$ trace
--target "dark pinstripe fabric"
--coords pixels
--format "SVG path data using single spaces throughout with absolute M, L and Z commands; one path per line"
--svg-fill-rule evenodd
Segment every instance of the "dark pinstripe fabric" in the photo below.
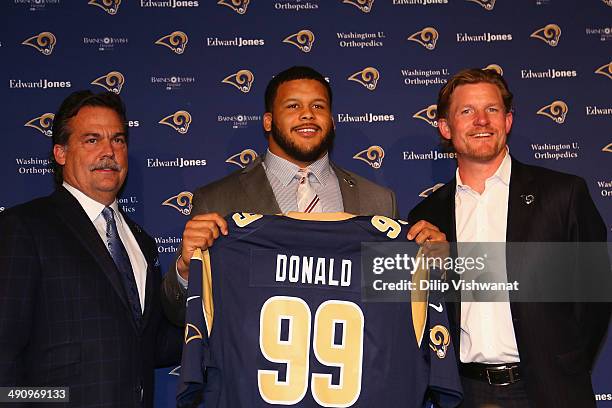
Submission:
M 170 326 L 162 316 L 159 301 L 160 275 L 156 248 L 152 239 L 136 225 L 127 220 L 148 264 L 143 327 L 138 329 L 131 313 L 114 263 L 94 227 L 74 197 L 61 188 L 51 196 L 35 200 L 5 211 L 0 217 L 0 386 L 14 385 L 33 386 L 70 386 L 71 407 L 149 407 L 153 405 L 153 370 L 155 366 L 166 366 L 178 362 L 180 356 L 181 334 L 179 329 Z M 63 404 L 49 404 L 57 408 Z

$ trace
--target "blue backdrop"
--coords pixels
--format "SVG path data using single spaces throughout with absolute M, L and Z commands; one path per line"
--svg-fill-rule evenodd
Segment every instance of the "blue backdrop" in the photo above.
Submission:
M 273 74 L 292 65 L 310 65 L 327 75 L 334 91 L 334 117 L 338 133 L 332 157 L 337 164 L 396 190 L 403 216 L 438 184 L 450 180 L 456 167 L 452 156 L 441 149 L 434 119 L 437 91 L 453 73 L 465 67 L 494 66 L 501 71 L 515 94 L 516 112 L 510 143 L 511 153 L 522 161 L 584 176 L 609 230 L 612 225 L 612 99 L 612 2 L 608 0 L 312 0 L 4 0 L 0 6 L 2 27 L 0 46 L 3 111 L 0 170 L 5 188 L 0 193 L 0 210 L 52 191 L 53 185 L 48 166 L 52 114 L 70 91 L 86 88 L 119 92 L 127 104 L 130 129 L 130 167 L 128 180 L 121 196 L 121 207 L 157 240 L 163 264 L 168 265 L 180 241 L 182 229 L 190 211 L 190 194 L 195 188 L 235 171 L 266 150 L 261 123 L 264 87 Z M 612 339 L 604 349 L 593 378 L 600 407 L 612 406 Z M 177 371 L 158 370 L 157 407 L 173 405 Z

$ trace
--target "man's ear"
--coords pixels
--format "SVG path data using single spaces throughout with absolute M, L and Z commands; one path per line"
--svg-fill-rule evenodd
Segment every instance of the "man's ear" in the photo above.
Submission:
M 54 158 L 56 163 L 63 166 L 65 164 L 66 160 L 66 153 L 67 145 L 54 144 L 53 148 L 53 152 Z
M 263 125 L 264 129 L 266 132 L 270 132 L 272 129 L 272 113 L 270 112 L 266 112 L 263 116 Z
M 450 128 L 446 119 L 442 118 L 441 117 L 438 121 L 438 128 L 439 132 L 444 139 L 451 140 L 451 132 Z

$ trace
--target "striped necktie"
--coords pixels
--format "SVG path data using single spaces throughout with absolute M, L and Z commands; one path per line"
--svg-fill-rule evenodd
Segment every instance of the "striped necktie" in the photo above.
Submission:
M 102 215 L 106 222 L 106 232 L 107 246 L 112 258 L 120 273 L 122 283 L 133 315 L 138 325 L 140 325 L 142 318 L 142 310 L 138 291 L 130 261 L 125 247 L 122 242 L 118 233 L 113 210 L 109 207 L 105 207 L 102 211 Z
M 304 212 L 308 213 L 313 212 L 322 212 L 322 208 L 320 200 L 312 185 L 309 180 L 310 170 L 306 168 L 307 169 L 299 169 L 297 176 L 299 180 L 297 190 L 297 208 L 299 212 Z

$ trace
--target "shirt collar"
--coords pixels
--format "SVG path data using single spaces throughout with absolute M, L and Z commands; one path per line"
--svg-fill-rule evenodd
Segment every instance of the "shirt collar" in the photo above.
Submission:
M 62 186 L 75 197 L 83 209 L 86 213 L 92 223 L 100 214 L 105 207 L 105 205 L 96 201 L 85 194 L 81 191 L 64 181 Z M 113 209 L 115 216 L 117 222 L 122 223 L 122 218 L 119 211 L 117 200 L 115 200 L 109 207 Z
M 492 180 L 498 180 L 502 182 L 507 186 L 508 186 L 510 182 L 511 170 L 511 158 L 509 154 L 509 148 L 510 147 L 506 146 L 506 153 L 500 165 L 494 174 L 485 181 L 485 185 L 488 185 Z M 463 183 L 460 176 L 458 167 L 456 170 L 456 190 L 466 190 L 471 188 Z
M 283 186 L 288 186 L 295 176 L 300 168 L 300 167 L 289 161 L 274 154 L 268 149 L 264 158 L 263 161 L 266 171 L 270 172 L 280 181 Z M 332 171 L 327 151 L 323 156 L 312 163 L 307 167 L 312 173 L 319 183 L 321 183 L 324 187 Z

